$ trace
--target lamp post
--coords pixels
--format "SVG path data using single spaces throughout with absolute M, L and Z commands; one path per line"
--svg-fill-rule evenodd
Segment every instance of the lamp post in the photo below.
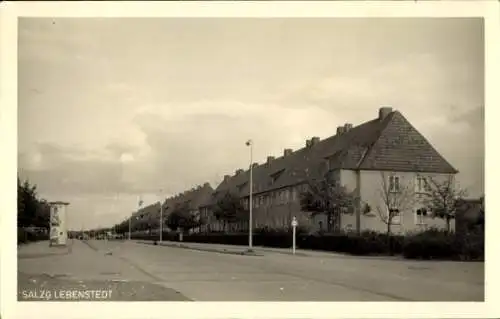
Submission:
M 249 171 L 250 175 L 249 180 L 249 250 L 251 250 L 253 246 L 252 240 L 253 238 L 253 233 L 252 235 L 253 227 L 252 204 L 253 180 L 253 141 L 249 139 L 246 143 L 246 145 L 250 147 L 250 167 Z

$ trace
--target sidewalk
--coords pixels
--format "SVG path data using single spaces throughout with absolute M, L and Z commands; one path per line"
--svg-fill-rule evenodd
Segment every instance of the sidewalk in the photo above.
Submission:
M 212 244 L 200 243 L 164 241 L 160 244 L 164 246 L 191 249 L 221 253 L 238 254 L 247 254 L 248 246 L 234 245 Z M 356 256 L 332 252 L 307 250 L 301 249 L 296 249 L 295 256 L 304 257 L 329 258 L 353 258 L 360 259 L 358 258 L 381 259 L 395 259 L 399 260 L 403 259 L 399 257 L 381 256 Z M 292 248 L 275 248 L 258 246 L 254 246 L 253 250 L 257 255 L 261 255 L 264 253 L 276 253 L 280 254 L 293 255 Z M 153 244 L 153 241 L 141 240 L 137 240 L 136 243 L 149 244 Z
M 253 251 L 249 251 L 248 247 L 244 246 L 222 245 L 214 244 L 192 243 L 177 242 L 167 241 L 162 241 L 162 244 L 156 243 L 159 245 L 168 247 L 181 248 L 193 250 L 212 252 L 218 253 L 238 255 L 257 256 L 262 256 L 254 247 Z M 134 243 L 142 244 L 153 245 L 155 241 L 139 240 Z
M 17 250 L 18 252 L 18 258 L 21 259 L 37 258 L 64 255 L 71 253 L 73 243 L 70 239 L 67 246 L 50 246 L 48 240 L 44 241 L 35 242 L 19 245 Z

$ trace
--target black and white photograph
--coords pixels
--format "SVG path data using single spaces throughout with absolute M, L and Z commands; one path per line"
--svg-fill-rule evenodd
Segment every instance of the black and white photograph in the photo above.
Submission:
M 196 303 L 204 302 L 485 302 L 485 116 L 486 26 L 484 17 L 399 17 L 391 16 L 329 17 L 88 17 L 43 15 L 17 17 L 17 193 L 17 276 L 17 302 L 22 305 L 34 302 L 121 302 L 151 301 Z

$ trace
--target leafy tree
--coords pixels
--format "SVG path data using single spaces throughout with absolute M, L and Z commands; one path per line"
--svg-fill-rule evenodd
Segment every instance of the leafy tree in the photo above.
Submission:
M 247 212 L 245 208 L 238 197 L 228 191 L 223 197 L 218 200 L 214 208 L 214 215 L 217 220 L 222 222 L 224 231 L 225 231 L 228 224 L 236 223 L 247 219 Z
M 400 217 L 403 212 L 409 209 L 412 209 L 414 202 L 414 193 L 409 183 L 404 183 L 399 177 L 385 172 L 381 172 L 381 182 L 379 192 L 380 199 L 381 204 L 377 205 L 376 209 L 382 222 L 386 224 L 387 235 L 390 237 L 392 233 L 392 225 L 397 224 L 395 221 L 396 217 Z
M 50 215 L 50 205 L 43 199 L 39 199 L 37 193 L 37 185 L 31 185 L 28 180 L 21 183 L 19 177 L 17 181 L 18 187 L 18 227 L 27 227 L 32 226 L 48 228 Z
M 426 196 L 425 200 L 426 204 L 431 210 L 432 217 L 444 219 L 446 223 L 446 231 L 449 232 L 451 228 L 450 223 L 456 216 L 457 210 L 458 210 L 463 199 L 466 195 L 466 191 L 457 187 L 454 182 L 454 175 L 449 175 L 445 180 L 440 181 L 431 177 L 428 178 L 429 191 L 424 195 Z
M 188 203 L 177 204 L 173 211 L 168 215 L 166 223 L 167 227 L 175 231 L 179 230 L 182 232 L 201 226 L 202 222 L 198 217 L 191 213 Z
M 483 195 L 480 199 L 480 210 L 478 218 L 476 223 L 479 226 L 484 230 L 485 222 L 485 210 L 484 197 Z
M 341 214 L 352 212 L 354 208 L 355 197 L 352 193 L 348 192 L 346 188 L 340 185 L 338 180 L 327 175 L 320 179 L 307 179 L 305 190 L 302 191 L 300 195 L 300 203 L 302 210 L 311 212 L 312 216 L 320 214 L 325 214 L 327 217 L 327 230 L 331 231 L 334 226 L 337 231 L 340 226 Z

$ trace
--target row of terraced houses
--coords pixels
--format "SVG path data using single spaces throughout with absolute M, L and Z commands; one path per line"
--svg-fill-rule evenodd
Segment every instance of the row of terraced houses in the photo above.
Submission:
M 347 189 L 355 193 L 359 199 L 352 214 L 343 214 L 336 226 L 337 229 L 350 230 L 358 227 L 362 230 L 386 231 L 386 225 L 374 208 L 385 207 L 381 195 L 381 185 L 387 185 L 388 191 L 397 193 L 405 185 L 411 185 L 414 201 L 394 219 L 392 228 L 394 232 L 403 232 L 424 229 L 428 227 L 445 227 L 445 222 L 440 219 L 422 215 L 418 209 L 422 207 L 421 194 L 428 191 L 426 178 L 437 180 L 454 177 L 458 172 L 401 113 L 388 107 L 379 108 L 376 118 L 356 126 L 349 123 L 338 127 L 335 135 L 323 140 L 317 137 L 306 140 L 303 148 L 296 150 L 284 149 L 280 157 L 269 156 L 265 162 L 253 164 L 253 227 L 288 227 L 294 215 L 301 226 L 308 228 L 312 231 L 327 227 L 326 216 L 320 215 L 313 216 L 308 212 L 301 211 L 299 194 L 304 190 L 306 181 L 311 178 L 318 178 L 327 173 Z M 212 212 L 217 201 L 228 192 L 239 196 L 244 206 L 249 207 L 249 184 L 250 170 L 236 169 L 232 175 L 226 175 L 221 183 L 214 189 L 207 183 L 165 200 L 164 204 L 164 216 L 169 215 L 177 203 L 187 203 L 194 214 L 203 218 L 206 222 L 198 231 L 222 231 L 222 222 L 217 221 Z M 146 207 L 134 214 L 140 218 L 159 219 L 160 204 L 154 204 Z M 248 220 L 229 226 L 234 230 L 248 229 Z M 370 212 L 365 212 L 362 205 L 373 208 Z

